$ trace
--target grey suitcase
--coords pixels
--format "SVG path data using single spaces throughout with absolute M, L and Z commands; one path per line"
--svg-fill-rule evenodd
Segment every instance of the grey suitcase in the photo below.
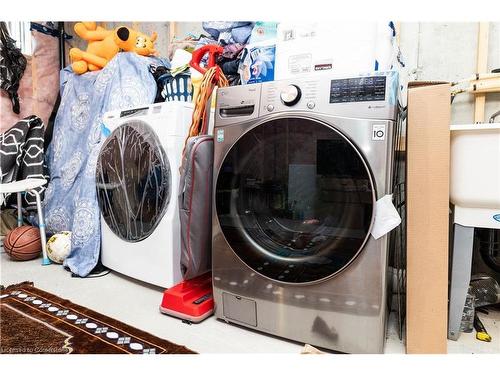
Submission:
M 212 135 L 200 135 L 189 138 L 186 145 L 182 162 L 179 191 L 179 209 L 181 233 L 181 270 L 185 281 L 191 279 L 211 270 L 211 226 L 213 155 L 214 144 Z

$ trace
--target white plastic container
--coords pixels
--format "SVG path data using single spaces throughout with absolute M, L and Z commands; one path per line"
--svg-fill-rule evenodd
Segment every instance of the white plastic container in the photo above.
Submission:
M 500 228 L 500 123 L 490 124 L 455 125 L 450 126 L 451 133 L 450 166 L 450 200 L 455 206 L 455 213 L 454 222 L 464 226 L 490 228 Z
M 280 23 L 277 29 L 276 59 L 274 80 L 294 78 L 312 74 L 355 74 L 363 72 L 391 70 L 395 54 L 393 29 L 389 26 L 389 22 L 336 21 L 332 22 L 295 23 L 290 22 Z

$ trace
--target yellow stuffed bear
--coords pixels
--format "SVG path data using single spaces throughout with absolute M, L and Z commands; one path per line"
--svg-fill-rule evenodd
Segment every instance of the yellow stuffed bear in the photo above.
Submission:
M 77 35 L 83 39 L 88 41 L 88 45 L 86 51 L 76 48 L 71 48 L 69 52 L 73 71 L 77 74 L 82 74 L 88 71 L 93 71 L 101 69 L 121 50 L 126 52 L 133 51 L 140 55 L 146 56 L 156 54 L 154 47 L 154 43 L 158 35 L 154 31 L 151 37 L 132 29 L 123 26 L 119 27 L 114 30 L 107 30 L 102 27 L 97 26 L 95 22 L 80 22 L 75 24 L 74 29 Z

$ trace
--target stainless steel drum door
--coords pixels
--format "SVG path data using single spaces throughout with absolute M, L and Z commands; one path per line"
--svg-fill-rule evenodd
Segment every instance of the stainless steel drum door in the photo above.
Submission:
M 298 284 L 311 283 L 331 277 L 349 265 L 361 251 L 369 235 L 374 215 L 375 189 L 371 173 L 363 157 L 351 141 L 337 130 L 320 121 L 309 119 L 287 117 L 268 121 L 253 128 L 236 141 L 225 157 L 218 172 L 215 197 L 216 211 L 222 233 L 234 252 L 246 265 L 267 278 L 281 282 Z
M 120 238 L 126 241 L 135 242 L 145 239 L 152 233 L 161 220 L 169 204 L 171 187 L 171 173 L 168 158 L 154 130 L 144 122 L 135 120 L 126 123 L 115 129 L 102 146 L 97 163 L 96 176 L 97 195 L 103 219 L 112 231 Z

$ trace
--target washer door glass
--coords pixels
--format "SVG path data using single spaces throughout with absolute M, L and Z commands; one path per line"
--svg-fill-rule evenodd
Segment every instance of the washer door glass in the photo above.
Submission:
M 96 176 L 97 194 L 102 216 L 109 227 L 117 236 L 126 241 L 135 242 L 147 238 L 154 230 L 164 215 L 170 198 L 171 172 L 167 156 L 154 130 L 147 123 L 140 121 L 130 121 L 115 129 L 105 142 L 100 152 L 97 165 Z
M 368 238 L 374 212 L 375 193 L 370 171 L 361 155 L 352 143 L 338 131 L 320 122 L 299 118 L 275 119 L 262 124 L 245 133 L 232 147 L 221 165 L 216 183 L 216 208 L 219 222 L 225 238 L 237 256 L 253 270 L 271 279 L 289 283 L 308 283 L 324 279 L 339 272 L 355 259 Z

